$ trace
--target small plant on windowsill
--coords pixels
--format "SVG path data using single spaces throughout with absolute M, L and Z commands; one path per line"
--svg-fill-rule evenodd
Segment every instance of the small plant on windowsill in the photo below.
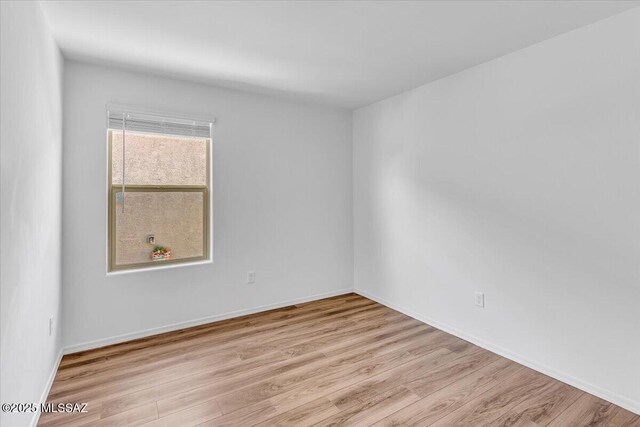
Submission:
M 171 258 L 171 249 L 167 247 L 161 246 L 155 246 L 151 254 L 151 259 L 154 261 L 158 261 L 167 260 Z

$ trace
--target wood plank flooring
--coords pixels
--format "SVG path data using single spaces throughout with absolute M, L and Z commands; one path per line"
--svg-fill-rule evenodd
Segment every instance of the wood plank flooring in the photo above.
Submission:
M 87 413 L 43 413 L 39 426 L 286 426 L 332 426 L 336 425 L 379 426 L 640 426 L 640 416 L 459 339 L 358 295 L 350 294 L 223 321 L 64 356 L 48 398 L 49 403 L 88 403 Z

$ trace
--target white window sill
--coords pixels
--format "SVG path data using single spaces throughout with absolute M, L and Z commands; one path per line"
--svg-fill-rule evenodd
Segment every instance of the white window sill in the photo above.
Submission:
M 187 267 L 200 265 L 213 264 L 212 258 L 207 260 L 195 261 L 193 262 L 177 263 L 165 265 L 160 265 L 152 267 L 141 268 L 131 269 L 112 271 L 106 273 L 106 277 L 145 272 L 151 272 L 153 271 Z

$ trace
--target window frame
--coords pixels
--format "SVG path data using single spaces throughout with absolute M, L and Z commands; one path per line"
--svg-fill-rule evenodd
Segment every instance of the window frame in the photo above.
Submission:
M 125 185 L 125 192 L 203 192 L 203 256 L 160 261 L 120 265 L 116 265 L 116 209 L 115 196 L 117 192 L 122 191 L 122 184 L 113 184 L 113 133 L 120 130 L 107 128 L 108 169 L 107 180 L 107 275 L 127 272 L 145 271 L 170 267 L 193 265 L 212 262 L 211 252 L 212 233 L 211 225 L 212 221 L 211 208 L 212 203 L 211 196 L 211 159 L 212 137 L 204 138 L 206 145 L 206 185 Z M 137 134 L 146 134 L 143 132 L 133 132 Z M 181 136 L 168 135 L 177 138 Z

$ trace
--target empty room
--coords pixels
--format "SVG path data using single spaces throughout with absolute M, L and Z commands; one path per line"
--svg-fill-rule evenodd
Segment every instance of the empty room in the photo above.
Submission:
M 293 1 L 0 1 L 0 145 L 1 427 L 54 426 L 397 426 L 640 427 L 640 1 Z

